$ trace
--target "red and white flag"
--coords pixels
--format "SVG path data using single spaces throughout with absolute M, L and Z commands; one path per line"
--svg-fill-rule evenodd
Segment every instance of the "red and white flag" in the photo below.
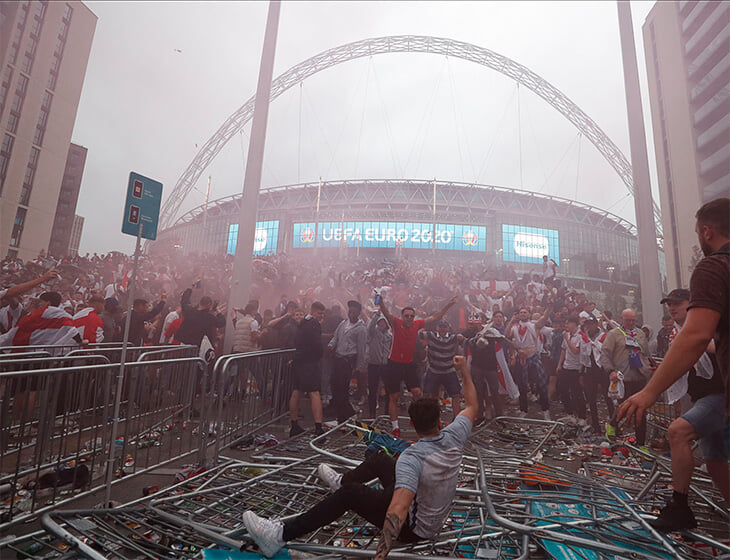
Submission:
M 99 343 L 103 342 L 104 336 L 104 325 L 102 320 L 92 307 L 86 307 L 73 316 L 73 325 L 77 328 L 82 339 L 86 340 L 90 343 Z
M 24 346 L 79 345 L 74 338 L 80 334 L 78 330 L 73 324 L 73 320 L 70 315 L 58 307 L 49 306 L 42 309 L 35 310 L 20 319 L 16 326 L 0 337 L 0 347 L 17 346 Z
M 512 377 L 502 346 L 499 342 L 495 342 L 495 351 L 498 364 L 498 377 L 501 387 L 500 392 L 504 391 L 510 398 L 514 399 L 519 397 L 520 393 L 518 388 Z

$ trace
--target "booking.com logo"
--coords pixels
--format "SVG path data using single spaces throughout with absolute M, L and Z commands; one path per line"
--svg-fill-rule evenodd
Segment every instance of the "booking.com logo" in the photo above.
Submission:
M 463 242 L 464 246 L 476 246 L 478 243 L 478 235 L 472 231 L 468 231 L 463 234 Z

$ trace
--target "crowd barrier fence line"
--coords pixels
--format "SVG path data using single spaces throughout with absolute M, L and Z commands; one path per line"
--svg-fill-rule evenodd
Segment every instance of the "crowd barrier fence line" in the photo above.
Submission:
M 113 419 L 119 364 L 110 362 L 119 345 L 73 350 L 65 356 L 53 357 L 57 347 L 5 355 L 0 360 L 0 491 L 9 506 L 0 511 L 0 531 L 73 500 L 183 458 L 194 456 L 199 465 L 217 464 L 220 452 L 241 437 L 275 421 L 287 410 L 291 387 L 291 363 L 294 350 L 273 350 L 222 356 L 211 367 L 198 357 L 169 357 L 178 354 L 198 354 L 195 346 L 135 347 L 137 360 L 127 363 L 121 393 L 120 417 Z M 109 470 L 109 451 L 114 445 L 114 463 Z M 118 437 L 113 443 L 110 438 L 116 423 Z

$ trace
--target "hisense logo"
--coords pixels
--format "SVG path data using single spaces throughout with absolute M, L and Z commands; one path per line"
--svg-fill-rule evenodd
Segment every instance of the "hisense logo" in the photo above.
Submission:
M 549 242 L 547 237 L 541 234 L 521 233 L 516 233 L 514 238 L 513 245 L 515 253 L 521 257 L 534 258 L 542 258 L 543 255 L 549 255 Z
M 254 243 L 254 251 L 256 252 L 264 250 L 266 248 L 268 239 L 268 233 L 266 229 L 262 228 L 258 228 L 255 230 Z

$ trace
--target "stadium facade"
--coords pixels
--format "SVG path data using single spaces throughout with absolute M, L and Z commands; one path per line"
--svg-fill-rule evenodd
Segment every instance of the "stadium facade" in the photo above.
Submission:
M 558 262 L 562 276 L 571 278 L 576 288 L 603 289 L 610 283 L 617 283 L 630 292 L 639 282 L 636 228 L 624 219 L 597 208 L 563 198 L 503 187 L 453 182 L 391 179 L 317 182 L 265 188 L 260 193 L 255 245 L 257 256 L 283 252 L 304 255 L 318 251 L 327 252 L 336 251 L 413 256 L 431 254 L 482 261 L 488 266 L 508 266 L 519 272 L 539 269 L 544 254 Z M 237 243 L 240 195 L 233 195 L 210 202 L 185 213 L 172 226 L 160 232 L 150 252 L 175 250 L 184 253 L 233 254 Z

